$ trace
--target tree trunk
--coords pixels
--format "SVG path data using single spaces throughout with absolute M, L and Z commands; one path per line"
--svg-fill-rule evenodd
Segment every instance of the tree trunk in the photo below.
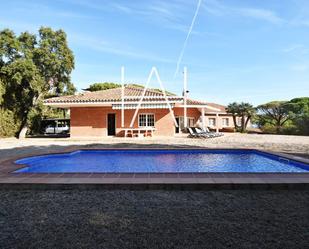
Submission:
M 41 94 L 37 97 L 34 96 L 32 99 L 32 106 L 30 106 L 27 108 L 25 110 L 23 118 L 21 125 L 21 126 L 18 137 L 19 139 L 23 139 L 27 137 L 26 136 L 28 129 L 28 125 L 27 123 L 28 119 L 28 115 L 32 107 L 33 108 L 37 105 L 39 98 L 43 95 Z
M 24 139 L 26 138 L 26 134 L 28 129 L 27 118 L 28 114 L 27 113 L 26 118 L 23 119 L 20 130 L 18 135 L 18 139 Z
M 245 132 L 246 128 L 245 130 L 245 117 L 246 116 L 242 115 L 241 122 L 241 131 L 242 133 Z
M 281 119 L 277 120 L 276 125 L 276 133 L 279 134 L 281 133 L 281 120 L 279 120 Z
M 248 125 L 250 118 L 251 120 L 251 116 L 248 116 L 245 123 L 245 128 L 246 130 Z
M 233 117 L 234 126 L 237 132 L 237 127 L 236 116 L 235 115 L 231 116 Z

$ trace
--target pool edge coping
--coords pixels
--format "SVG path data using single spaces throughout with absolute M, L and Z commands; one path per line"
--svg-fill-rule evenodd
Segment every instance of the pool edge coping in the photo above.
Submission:
M 26 166 L 22 164 L 16 164 L 15 161 L 28 157 L 70 153 L 81 150 L 162 150 L 159 148 L 77 148 L 73 146 L 60 152 L 44 153 L 30 153 L 24 156 L 12 157 L 0 163 L 0 184 L 1 188 L 5 188 L 5 186 L 40 185 L 60 186 L 64 185 L 75 186 L 84 185 L 89 187 L 91 185 L 104 185 L 106 188 L 118 186 L 136 185 L 137 189 L 143 186 L 144 189 L 158 188 L 161 189 L 178 186 L 177 188 L 192 189 L 200 188 L 207 189 L 217 189 L 219 186 L 230 189 L 246 187 L 247 189 L 249 186 L 259 188 L 262 186 L 269 188 L 281 186 L 281 188 L 300 188 L 298 186 L 309 185 L 309 173 L 293 172 L 295 173 L 285 173 L 281 172 L 275 173 L 268 173 L 264 172 L 256 173 L 237 173 L 233 172 L 219 173 L 209 172 L 211 173 L 11 173 Z M 168 150 L 238 150 L 255 151 L 277 156 L 302 163 L 309 164 L 309 159 L 302 158 L 288 154 L 257 149 L 245 148 L 212 148 L 198 147 L 196 148 L 163 148 L 161 149 Z M 191 187 L 195 184 L 195 188 Z

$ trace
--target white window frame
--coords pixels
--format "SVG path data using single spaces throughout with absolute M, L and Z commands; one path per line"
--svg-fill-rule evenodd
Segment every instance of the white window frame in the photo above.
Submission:
M 138 127 L 142 128 L 143 127 L 155 127 L 155 121 L 156 123 L 155 114 L 153 113 L 140 113 L 138 116 Z M 146 126 L 140 126 L 140 115 L 146 115 Z M 148 126 L 148 115 L 153 115 L 154 122 L 154 126 Z
M 195 118 L 193 117 L 189 117 L 187 118 L 188 122 L 188 127 L 194 127 L 194 126 L 196 122 L 195 123 Z M 190 126 L 190 120 L 193 120 L 193 126 Z
M 223 117 L 222 120 L 222 127 L 229 127 L 230 125 L 230 119 L 229 118 Z M 225 125 L 224 120 L 228 120 L 227 121 Z
M 179 119 L 179 125 L 178 123 L 180 131 L 185 128 L 184 125 L 184 116 L 176 116 L 174 117 Z M 193 119 L 193 123 L 196 124 L 196 120 L 195 117 L 187 117 L 187 125 L 189 128 L 189 119 Z M 182 119 L 182 123 L 181 121 Z
M 210 117 L 209 119 L 208 117 L 208 126 L 211 127 L 216 127 L 217 123 L 216 125 L 216 118 L 214 118 Z M 210 120 L 214 120 L 214 123 L 212 124 L 210 124 Z

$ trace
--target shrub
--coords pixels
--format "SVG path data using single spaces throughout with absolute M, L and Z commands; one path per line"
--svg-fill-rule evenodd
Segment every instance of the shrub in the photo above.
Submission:
M 15 136 L 18 131 L 20 124 L 20 122 L 19 121 L 15 119 L 14 114 L 13 112 L 9 110 L 5 110 L 1 108 L 0 109 L 0 137 L 10 137 Z

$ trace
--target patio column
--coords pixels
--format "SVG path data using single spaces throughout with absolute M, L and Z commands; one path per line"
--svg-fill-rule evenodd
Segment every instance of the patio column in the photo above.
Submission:
M 216 113 L 216 131 L 218 134 L 219 130 L 219 115 L 220 114 Z
M 202 108 L 201 112 L 202 116 L 202 128 L 205 132 L 206 129 L 205 124 L 205 108 Z

